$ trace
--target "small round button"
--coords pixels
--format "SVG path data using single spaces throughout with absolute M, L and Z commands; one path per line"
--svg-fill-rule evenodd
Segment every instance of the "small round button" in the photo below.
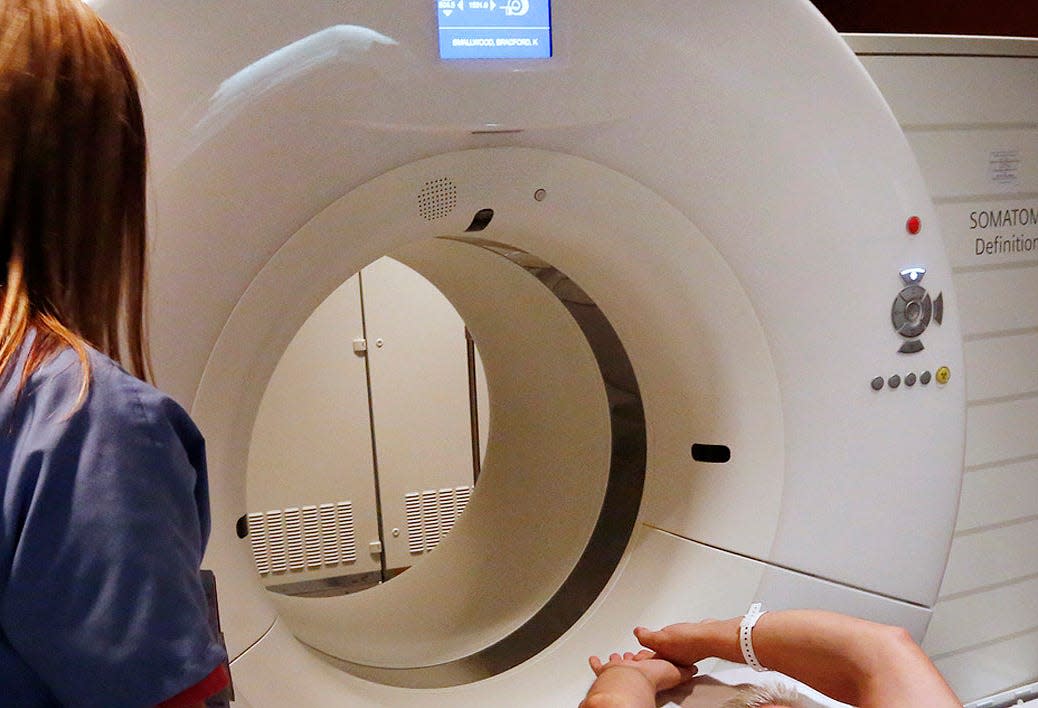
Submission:
M 951 374 L 950 370 L 947 366 L 943 366 L 938 368 L 935 375 L 936 382 L 939 384 L 946 384 L 950 380 Z
M 931 373 L 928 371 L 924 371 L 920 376 L 919 380 L 922 385 L 926 385 L 930 383 L 931 379 Z
M 878 391 L 882 389 L 884 385 L 884 378 L 877 376 L 871 382 L 871 389 Z
M 899 387 L 901 383 L 901 377 L 896 374 L 890 377 L 887 382 L 889 387 L 895 389 Z
M 916 383 L 917 378 L 915 373 L 909 373 L 905 378 L 905 385 L 911 387 Z

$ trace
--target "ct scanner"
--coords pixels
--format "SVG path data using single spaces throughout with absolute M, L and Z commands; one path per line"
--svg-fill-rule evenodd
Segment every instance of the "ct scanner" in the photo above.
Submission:
M 825 607 L 899 624 L 922 637 L 941 581 L 954 521 L 963 453 L 964 395 L 962 346 L 948 262 L 914 157 L 884 101 L 846 44 L 805 0 L 653 3 L 556 0 L 550 5 L 550 58 L 440 59 L 437 17 L 482 12 L 496 23 L 509 23 L 537 2 L 321 0 L 302 2 L 99 0 L 95 5 L 125 39 L 142 79 L 151 140 L 153 197 L 152 344 L 159 384 L 188 406 L 207 437 L 214 523 L 206 563 L 219 577 L 222 616 L 239 705 L 575 705 L 591 680 L 586 655 L 629 645 L 631 626 L 741 614 L 752 599 L 779 607 Z M 387 252 L 420 271 L 452 300 L 480 345 L 491 391 L 491 431 L 483 474 L 468 511 L 434 555 L 380 588 L 320 601 L 264 592 L 235 523 L 245 512 L 245 463 L 258 402 L 280 354 L 310 311 L 344 279 Z

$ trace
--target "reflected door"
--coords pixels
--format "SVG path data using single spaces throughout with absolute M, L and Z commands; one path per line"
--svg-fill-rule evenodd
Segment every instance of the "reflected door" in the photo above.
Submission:
M 472 493 L 481 440 L 486 438 L 486 416 L 476 414 L 472 380 L 485 402 L 485 380 L 477 360 L 470 366 L 463 321 L 445 297 L 421 275 L 392 259 L 383 258 L 365 268 L 330 295 L 303 325 L 282 356 L 261 403 L 250 448 L 247 497 L 249 537 L 259 572 L 268 588 L 294 594 L 330 594 L 356 591 L 388 579 L 433 550 L 450 530 Z

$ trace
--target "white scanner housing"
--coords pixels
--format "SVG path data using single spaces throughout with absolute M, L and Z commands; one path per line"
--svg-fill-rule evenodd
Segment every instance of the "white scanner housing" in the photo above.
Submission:
M 440 60 L 434 4 L 383 0 L 276 2 L 109 0 L 98 8 L 125 38 L 144 85 L 153 161 L 152 345 L 160 384 L 187 405 L 207 437 L 214 524 L 206 564 L 216 571 L 236 690 L 241 705 L 575 705 L 591 680 L 585 657 L 631 644 L 630 627 L 741 614 L 753 599 L 772 607 L 825 607 L 903 625 L 921 638 L 941 580 L 954 522 L 963 454 L 964 396 L 962 346 L 950 272 L 934 212 L 911 151 L 879 92 L 844 42 L 807 2 L 604 2 L 557 0 L 552 4 L 553 56 L 542 60 Z M 290 598 L 265 592 L 234 524 L 245 512 L 245 469 L 256 410 L 279 356 L 312 309 L 359 268 L 388 252 L 414 267 L 450 297 L 480 345 L 490 389 L 491 427 L 483 474 L 467 512 L 433 556 L 381 588 L 337 598 Z M 695 460 L 692 445 L 730 451 L 725 462 Z M 619 450 L 628 424 L 635 429 L 634 468 Z M 634 376 L 637 404 L 613 390 Z M 480 232 L 467 231 L 484 208 L 494 215 Z M 900 312 L 920 333 L 898 332 Z M 592 307 L 600 314 L 582 322 L 574 311 Z

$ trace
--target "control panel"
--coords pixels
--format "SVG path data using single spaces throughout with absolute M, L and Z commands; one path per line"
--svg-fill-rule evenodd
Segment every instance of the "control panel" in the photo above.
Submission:
M 932 325 L 942 326 L 945 316 L 945 300 L 943 292 L 930 293 L 923 283 L 929 270 L 922 263 L 898 268 L 897 273 L 901 286 L 890 307 L 890 321 L 894 331 L 901 338 L 896 353 L 902 355 L 915 355 L 927 349 L 922 338 Z M 925 361 L 927 357 L 912 357 L 904 361 L 912 361 L 915 365 L 897 366 L 894 371 L 881 372 L 868 383 L 872 391 L 892 390 L 930 387 L 931 383 L 941 387 L 952 379 L 952 371 L 946 362 Z M 910 216 L 905 225 L 909 237 L 917 237 L 922 230 L 922 220 L 917 216 Z

